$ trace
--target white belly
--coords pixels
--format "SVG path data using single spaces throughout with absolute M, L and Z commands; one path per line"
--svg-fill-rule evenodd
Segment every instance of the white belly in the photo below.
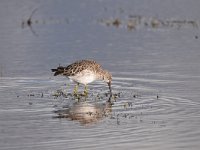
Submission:
M 95 74 L 91 71 L 83 70 L 85 71 L 83 71 L 79 73 L 74 76 L 68 76 L 69 79 L 75 81 L 73 82 L 77 82 L 85 85 L 92 82 L 96 80 L 96 78 Z

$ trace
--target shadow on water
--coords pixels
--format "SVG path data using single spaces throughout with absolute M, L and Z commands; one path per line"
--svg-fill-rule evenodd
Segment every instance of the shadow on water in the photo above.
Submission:
M 80 122 L 81 125 L 91 124 L 96 123 L 104 118 L 109 116 L 112 112 L 112 106 L 114 105 L 113 100 L 116 99 L 116 94 L 111 95 L 108 93 L 99 93 L 95 96 L 92 92 L 88 95 L 84 95 L 81 93 L 76 94 L 70 93 L 66 93 L 66 92 L 62 90 L 58 90 L 54 92 L 53 92 L 52 96 L 56 99 L 65 99 L 68 103 L 67 105 L 63 105 L 58 109 L 53 112 L 57 115 L 52 117 L 55 118 L 66 118 L 69 120 L 76 121 Z
M 96 123 L 106 117 L 111 114 L 112 110 L 112 104 L 110 100 L 111 96 L 106 102 L 102 103 L 92 103 L 88 101 L 87 100 L 83 102 L 84 101 L 75 102 L 71 105 L 65 106 L 65 108 L 54 111 L 54 112 L 58 115 L 52 118 L 66 118 L 70 120 L 74 120 L 79 122 L 83 125 L 89 124 Z

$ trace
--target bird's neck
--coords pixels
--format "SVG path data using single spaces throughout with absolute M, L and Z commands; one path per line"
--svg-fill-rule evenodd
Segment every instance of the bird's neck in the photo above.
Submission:
M 104 71 L 105 70 L 101 69 L 97 71 L 96 74 L 98 80 L 103 80 L 104 78 Z

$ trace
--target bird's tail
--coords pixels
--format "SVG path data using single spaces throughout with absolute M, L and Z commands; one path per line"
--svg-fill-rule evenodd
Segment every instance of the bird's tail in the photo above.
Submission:
M 52 69 L 51 68 L 52 72 L 56 72 L 54 74 L 54 76 L 61 75 L 64 73 L 64 69 L 66 69 L 62 66 L 58 66 L 60 67 L 57 67 L 57 69 Z

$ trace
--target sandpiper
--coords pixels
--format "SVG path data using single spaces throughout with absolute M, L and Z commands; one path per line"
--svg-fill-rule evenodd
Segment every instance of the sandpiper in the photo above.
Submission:
M 58 66 L 57 69 L 52 69 L 52 72 L 56 72 L 54 74 L 54 76 L 61 75 L 68 77 L 71 81 L 73 81 L 77 84 L 74 89 L 74 94 L 77 94 L 79 84 L 83 84 L 85 87 L 84 94 L 87 95 L 88 93 L 87 88 L 87 84 L 92 82 L 96 80 L 101 80 L 105 81 L 108 85 L 109 87 L 110 93 L 112 93 L 111 88 L 112 75 L 106 70 L 103 69 L 100 64 L 99 64 L 92 60 L 79 60 L 81 61 L 77 61 L 65 67 L 61 66 Z

